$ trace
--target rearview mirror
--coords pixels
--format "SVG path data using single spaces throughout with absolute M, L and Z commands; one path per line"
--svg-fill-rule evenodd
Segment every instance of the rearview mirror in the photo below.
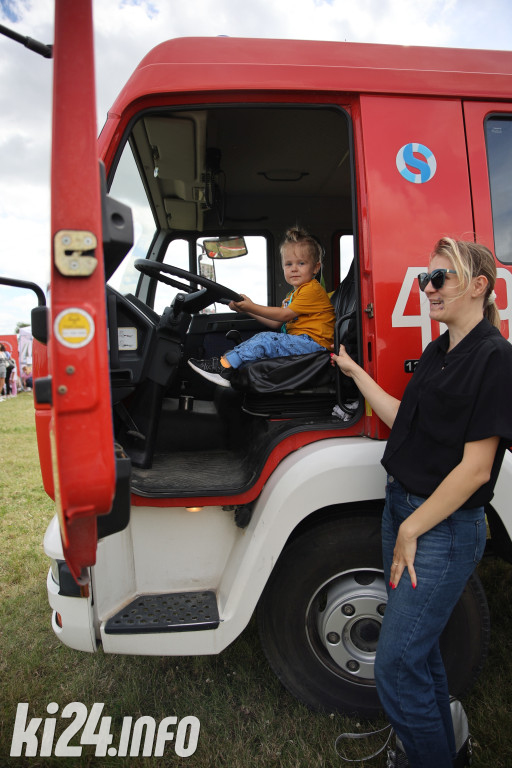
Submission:
M 226 259 L 235 258 L 246 255 L 248 252 L 244 237 L 232 236 L 232 237 L 205 239 L 203 242 L 204 253 L 210 258 L 215 259 Z

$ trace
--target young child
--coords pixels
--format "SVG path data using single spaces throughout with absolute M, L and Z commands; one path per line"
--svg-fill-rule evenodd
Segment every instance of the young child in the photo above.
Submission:
M 187 364 L 206 379 L 225 387 L 230 387 L 229 378 L 231 370 L 260 359 L 312 353 L 323 349 L 330 350 L 333 343 L 335 316 L 334 309 L 324 289 L 314 277 L 321 267 L 322 250 L 320 244 L 304 230 L 297 227 L 287 231 L 280 248 L 285 281 L 294 288 L 286 297 L 280 307 L 269 307 L 256 304 L 243 294 L 243 301 L 230 303 L 230 308 L 238 312 L 248 314 L 275 331 L 259 333 L 227 352 L 219 359 L 198 360 L 190 359 Z

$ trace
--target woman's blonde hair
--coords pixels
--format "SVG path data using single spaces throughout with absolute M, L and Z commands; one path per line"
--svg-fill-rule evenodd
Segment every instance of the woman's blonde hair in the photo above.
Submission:
M 495 327 L 500 328 L 500 315 L 495 303 L 496 296 L 494 290 L 497 273 L 493 254 L 488 248 L 480 244 L 470 241 L 455 240 L 448 237 L 443 237 L 436 244 L 430 258 L 437 256 L 447 257 L 453 265 L 461 284 L 465 286 L 461 295 L 469 289 L 472 278 L 482 275 L 487 279 L 487 287 L 484 295 L 483 314 Z
M 298 244 L 304 246 L 307 251 L 309 257 L 314 264 L 318 263 L 322 264 L 323 252 L 323 248 L 319 241 L 298 225 L 287 230 L 280 246 L 281 257 L 283 258 L 285 247 L 290 244 Z

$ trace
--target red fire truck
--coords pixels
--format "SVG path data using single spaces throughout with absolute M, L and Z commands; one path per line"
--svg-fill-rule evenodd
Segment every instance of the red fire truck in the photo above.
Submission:
M 372 715 L 379 710 L 372 668 L 386 601 L 380 549 L 380 523 L 385 480 L 380 461 L 388 431 L 324 353 L 249 367 L 223 389 L 192 373 L 187 360 L 215 356 L 261 329 L 255 319 L 229 311 L 227 304 L 242 291 L 261 303 L 278 305 L 286 292 L 278 249 L 284 230 L 298 222 L 319 239 L 325 250 L 322 278 L 336 308 L 336 336 L 386 390 L 399 398 L 425 345 L 439 333 L 414 277 L 426 268 L 433 244 L 441 235 L 480 240 L 495 250 L 498 268 L 497 301 L 503 320 L 502 333 L 509 338 L 512 307 L 512 53 L 263 39 L 175 39 L 157 46 L 138 65 L 111 109 L 98 141 L 95 134 L 94 71 L 90 1 L 56 2 L 52 204 L 51 306 L 36 309 L 33 320 L 36 421 L 43 482 L 58 511 L 43 540 L 51 565 L 47 582 L 54 631 L 66 644 L 81 651 L 163 655 L 218 654 L 240 634 L 256 612 L 262 645 L 273 669 L 290 692 L 311 707 Z M 443 635 L 443 652 L 453 694 L 467 692 L 482 667 L 488 642 L 489 616 L 481 582 L 473 575 Z M 507 453 L 487 519 L 492 550 L 512 562 L 512 456 Z

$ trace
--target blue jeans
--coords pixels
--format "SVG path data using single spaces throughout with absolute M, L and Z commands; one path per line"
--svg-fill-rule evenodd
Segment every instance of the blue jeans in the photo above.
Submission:
M 233 367 L 237 368 L 244 364 L 266 358 L 274 358 L 285 356 L 306 354 L 323 350 L 322 346 L 306 335 L 292 335 L 275 331 L 261 332 L 243 342 L 223 355 Z
M 417 587 L 413 590 L 408 571 L 404 571 L 396 589 L 388 588 L 388 600 L 377 649 L 375 671 L 377 690 L 386 715 L 403 743 L 411 768 L 452 768 L 452 760 L 455 756 L 455 744 L 449 702 L 447 679 L 439 647 L 439 638 L 470 576 L 483 554 L 486 538 L 484 507 L 470 509 L 460 509 L 419 538 L 414 565 L 417 578 Z M 388 586 L 394 548 L 399 526 L 425 499 L 408 493 L 398 481 L 389 476 L 382 525 L 382 541 L 385 578 Z

